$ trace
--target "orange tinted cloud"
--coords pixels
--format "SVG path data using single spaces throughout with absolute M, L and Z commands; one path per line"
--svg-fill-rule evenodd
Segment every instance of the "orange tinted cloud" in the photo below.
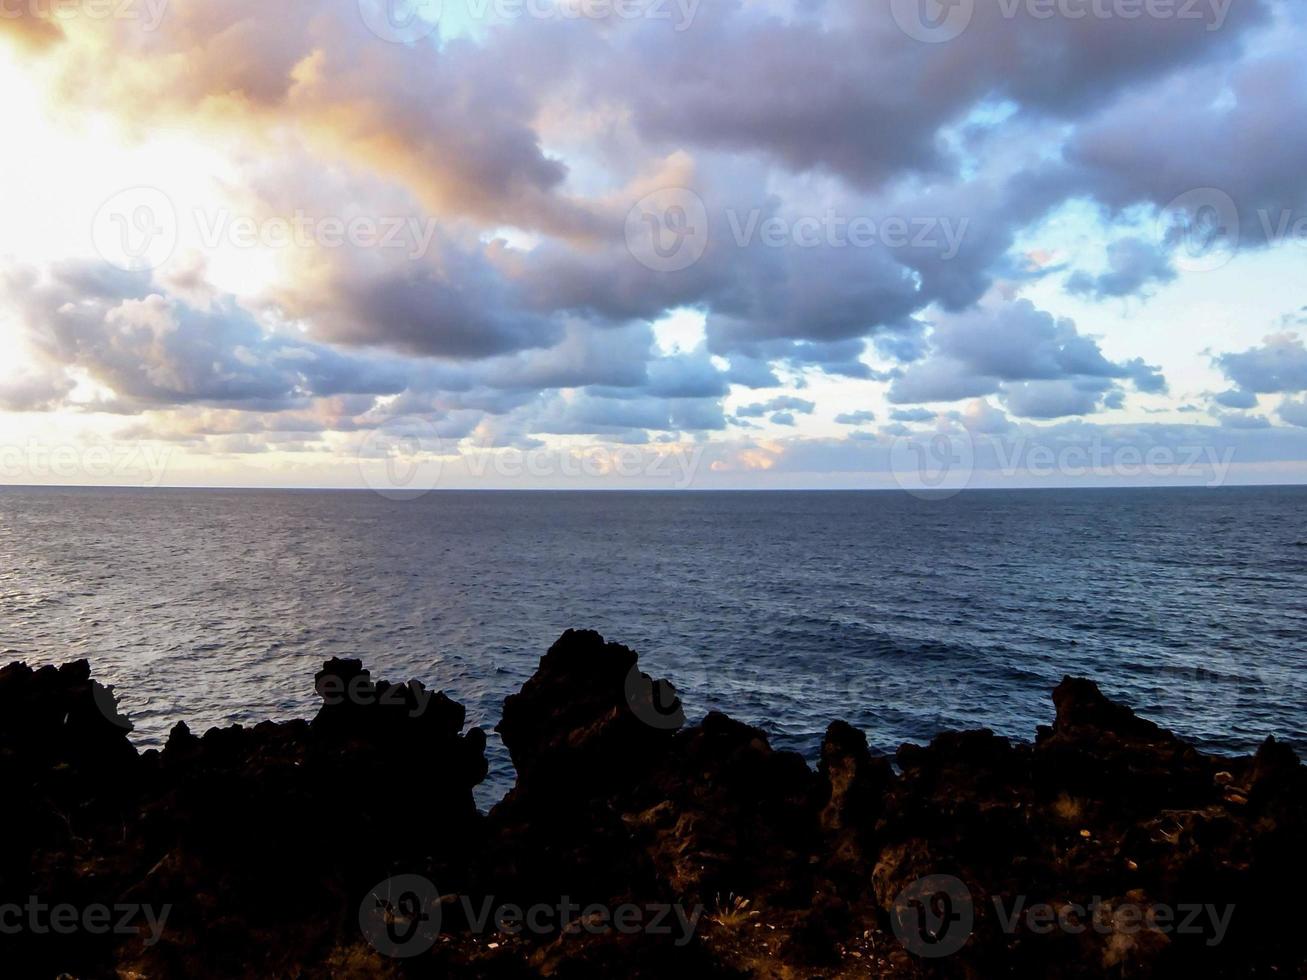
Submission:
M 232 0 L 222 3 L 174 0 L 153 30 L 143 21 L 68 18 L 61 26 L 68 43 L 32 52 L 55 67 L 61 95 L 67 103 L 109 111 L 143 130 L 178 119 L 252 142 L 291 130 L 321 154 L 402 182 L 434 213 L 526 228 L 577 241 L 616 231 L 617 222 L 562 191 L 567 166 L 545 153 L 532 121 L 540 109 L 533 88 L 470 43 L 405 45 L 385 43 L 368 31 L 353 0 L 317 5 Z M 8 23 L 32 32 L 59 32 L 61 27 L 28 16 Z

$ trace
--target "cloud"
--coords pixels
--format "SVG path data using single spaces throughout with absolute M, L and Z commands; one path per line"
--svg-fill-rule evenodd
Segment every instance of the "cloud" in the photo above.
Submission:
M 836 415 L 834 421 L 839 424 L 848 425 L 861 425 L 869 423 L 875 420 L 876 416 L 874 412 L 869 410 L 860 410 L 848 413 L 843 413 Z
M 736 353 L 729 358 L 729 370 L 726 377 L 729 382 L 754 389 L 780 386 L 781 382 L 772 369 L 768 361 Z
M 0 379 L 0 411 L 15 412 L 46 411 L 57 407 L 70 395 L 75 386 L 74 381 L 63 371 L 57 368 L 37 371 L 21 371 L 8 378 Z
M 644 395 L 619 399 L 583 394 L 572 400 L 553 399 L 531 424 L 531 432 L 559 434 L 618 434 L 641 430 L 676 431 L 711 431 L 725 428 L 726 421 L 719 402 L 713 399 L 675 398 L 658 398 Z
M 743 418 L 757 418 L 771 412 L 794 412 L 802 414 L 810 414 L 815 410 L 816 406 L 814 402 L 793 396 L 779 396 L 768 401 L 742 406 L 736 412 L 737 416 Z
M 1307 204 L 1307 180 L 1300 163 L 1307 151 L 1307 134 L 1297 122 L 1307 110 L 1307 69 L 1298 53 L 1271 52 L 1262 56 L 1201 65 L 1128 92 L 1096 116 L 1082 121 L 1069 140 L 1063 157 L 1069 168 L 1057 179 L 1117 211 L 1142 202 L 1162 208 L 1183 194 L 1200 191 L 1199 201 L 1214 201 L 1221 195 L 1235 206 L 1238 221 L 1227 230 L 1243 246 L 1258 249 L 1274 242 L 1283 216 L 1301 217 Z M 1280 8 L 1286 38 L 1303 29 L 1288 8 Z
M 412 189 L 433 211 L 582 237 L 598 234 L 600 219 L 561 191 L 568 167 L 545 152 L 531 122 L 540 110 L 541 85 L 562 65 L 562 52 L 548 45 L 533 45 L 515 71 L 504 70 L 514 42 L 495 52 L 467 40 L 437 44 L 436 36 L 411 44 L 386 44 L 370 30 L 356 0 L 331 0 L 310 6 L 233 0 L 222 3 L 172 3 L 153 30 L 131 22 L 67 18 L 64 43 L 45 48 L 62 73 L 60 89 L 75 101 L 91 91 L 132 121 L 160 125 L 171 119 L 201 119 L 238 137 L 258 140 L 288 127 L 318 149 L 347 158 L 354 166 L 385 173 Z
M 889 401 L 897 403 L 953 401 L 1000 393 L 1009 409 L 1018 416 L 1049 418 L 1092 413 L 1111 406 L 1118 380 L 1130 380 L 1140 391 L 1157 392 L 1165 390 L 1165 380 L 1157 369 L 1138 359 L 1125 362 L 1109 362 L 1094 339 L 1080 334 L 1074 322 L 1037 309 L 1029 300 L 1021 299 L 938 318 L 929 334 L 930 356 L 905 368 L 889 389 Z
M 1003 390 L 1003 401 L 1011 413 L 1022 418 L 1051 419 L 1096 413 L 1104 407 L 1105 399 L 1112 389 L 1111 383 L 1103 379 L 1025 381 L 1006 385 Z
M 125 273 L 97 263 L 63 263 L 42 274 L 23 268 L 10 270 L 0 284 L 6 303 L 15 311 L 40 368 L 0 384 L 0 403 L 8 410 L 46 410 L 71 404 L 70 370 L 81 371 L 101 389 L 96 402 L 79 408 L 140 415 L 166 439 L 229 436 L 272 438 L 273 434 L 359 430 L 405 414 L 431 418 L 448 438 L 463 438 L 488 415 L 507 416 L 522 439 L 534 432 L 620 434 L 629 439 L 638 431 L 704 431 L 725 427 L 721 401 L 729 389 L 725 375 L 704 352 L 658 356 L 648 323 L 597 331 L 575 322 L 566 325 L 560 341 L 547 351 L 523 350 L 463 363 L 346 349 L 305 339 L 301 332 L 259 318 L 230 297 L 216 296 L 199 306 L 180 298 L 147 273 Z M 780 397 L 776 404 L 800 408 L 812 404 Z M 564 389 L 578 392 L 571 399 L 558 397 Z
M 1001 388 L 1001 379 L 995 376 L 975 374 L 965 362 L 955 358 L 941 356 L 928 358 L 903 371 L 889 388 L 889 400 L 894 403 L 954 401 L 995 393 Z
M 995 486 L 1070 486 L 1135 484 L 1215 486 L 1245 482 L 1268 482 L 1301 472 L 1300 463 L 1307 455 L 1307 429 L 1286 427 L 1239 428 L 1208 425 L 1138 424 L 1096 425 L 1080 419 L 1051 424 L 1015 423 L 1003 432 L 988 434 L 973 430 L 974 457 L 969 483 L 972 488 Z M 797 436 L 775 440 L 768 448 L 769 472 L 778 477 L 808 474 L 821 480 L 808 485 L 894 486 L 894 434 L 911 435 L 906 427 L 896 434 L 888 425 L 881 433 L 888 438 L 804 438 Z
M 12 38 L 22 47 L 40 51 L 64 39 L 64 34 L 59 25 L 51 16 L 54 8 L 34 3 L 18 3 L 6 6 L 0 19 L 0 39 L 7 37 Z
M 958 417 L 970 432 L 987 435 L 1001 434 L 1011 429 L 1013 424 L 1002 410 L 992 405 L 985 399 L 976 399 L 967 405 Z
M 1080 271 L 1073 273 L 1066 282 L 1067 291 L 1073 294 L 1094 299 L 1133 296 L 1141 293 L 1151 284 L 1172 282 L 1176 277 L 1169 253 L 1160 243 L 1146 241 L 1138 238 L 1125 238 L 1109 245 L 1107 251 L 1109 271 L 1096 276 Z
M 896 421 L 905 422 L 918 422 L 931 421 L 936 417 L 936 413 L 928 409 L 920 408 L 914 409 L 898 409 L 891 412 L 891 418 Z
M 325 340 L 353 346 L 384 345 L 405 353 L 456 358 L 478 358 L 520 349 L 552 347 L 564 335 L 561 321 L 528 312 L 514 305 L 512 288 L 483 266 L 465 260 L 442 274 L 416 265 L 383 277 L 334 280 L 328 289 L 286 304 L 289 314 L 311 320 L 315 335 Z
M 786 17 L 726 2 L 705 2 L 684 32 L 651 17 L 611 26 L 578 21 L 509 23 L 477 40 L 433 37 L 408 45 L 382 43 L 368 30 L 354 0 L 336 0 L 311 8 L 237 0 L 223 5 L 177 4 L 153 32 L 121 30 L 115 37 L 79 22 L 56 57 L 69 98 L 89 92 L 143 126 L 195 118 L 266 150 L 267 133 L 294 134 L 307 150 L 402 185 L 440 219 L 537 231 L 546 237 L 527 254 L 453 247 L 420 268 L 376 270 L 354 255 L 350 267 L 281 290 L 283 302 L 324 340 L 355 345 L 377 343 L 426 356 L 483 357 L 518 349 L 551 347 L 560 335 L 559 315 L 615 322 L 655 318 L 680 304 L 705 308 L 709 351 L 816 366 L 830 374 L 869 379 L 875 374 L 861 358 L 866 337 L 904 361 L 921 354 L 912 316 L 936 300 L 956 312 L 983 296 L 1017 229 L 1078 189 L 976 170 L 964 157 L 988 153 L 991 124 L 970 119 L 961 142 L 944 137 L 981 106 L 1009 100 L 1016 108 L 1011 125 L 1037 127 L 1045 117 L 1074 122 L 1153 79 L 1230 55 L 1245 32 L 1267 21 L 1263 3 L 1241 3 L 1218 32 L 1190 19 L 1007 18 L 983 4 L 965 35 L 946 47 L 909 43 L 887 11 L 845 6 Z M 957 256 L 938 248 L 776 248 L 731 242 L 725 230 L 744 213 L 793 221 L 813 218 L 816 207 L 788 198 L 772 165 L 838 174 L 846 186 L 836 194 L 840 214 L 968 223 Z M 621 234 L 628 209 L 641 194 L 668 185 L 694 188 L 716 233 L 699 263 L 677 275 L 658 274 L 631 260 Z M 1106 295 L 1164 275 L 1158 257 L 1144 273 L 1135 269 L 1144 244 L 1126 240 L 1109 257 L 1117 271 L 1083 287 Z M 612 129 L 581 141 L 567 135 L 599 120 Z M 770 78 L 786 76 L 791 94 L 778 101 Z M 750 353 L 776 342 L 792 344 L 790 351 Z M 913 189 L 898 181 L 913 174 L 928 178 Z M 572 154 L 545 149 L 550 136 Z
M 1239 409 L 1248 409 L 1255 408 L 1259 402 L 1255 392 L 1238 389 L 1232 389 L 1212 396 L 1214 402 L 1225 407 Z
M 1278 407 L 1277 413 L 1282 420 L 1292 425 L 1307 428 L 1307 400 L 1294 401 L 1289 399 L 1284 399 Z
M 30 347 L 51 368 L 78 368 L 115 394 L 104 407 L 117 411 L 135 411 L 151 405 L 200 403 L 237 404 L 266 409 L 292 406 L 312 397 L 352 393 L 395 394 L 405 389 L 404 367 L 381 359 L 343 355 L 333 349 L 261 327 L 249 313 L 227 299 L 206 308 L 194 307 L 159 292 L 147 274 L 124 273 L 96 264 L 67 263 L 53 269 L 45 280 L 29 270 L 11 270 L 0 284 L 8 303 L 16 310 Z
M 1069 294 L 1094 301 L 1143 295 L 1188 276 L 1180 243 L 1139 226 L 1182 192 L 1213 187 L 1236 202 L 1242 243 L 1255 248 L 1307 210 L 1303 15 L 1276 5 L 1239 0 L 1219 30 L 1200 18 L 1040 18 L 981 2 L 965 35 L 943 46 L 906 39 L 884 4 L 750 4 L 705 0 L 684 31 L 650 17 L 618 22 L 517 20 L 461 38 L 442 31 L 410 44 L 386 44 L 369 31 L 355 0 L 302 4 L 173 2 L 156 30 L 86 18 L 7 17 L 0 29 L 22 39 L 16 56 L 58 101 L 50 114 L 136 136 L 179 132 L 222 160 L 213 178 L 257 216 L 295 211 L 412 215 L 433 233 L 418 255 L 315 245 L 277 258 L 265 280 L 234 296 L 209 288 L 203 266 L 140 277 L 82 263 L 62 263 L 43 275 L 12 267 L 5 276 L 6 303 L 37 363 L 0 381 L 0 409 L 115 411 L 169 437 L 250 449 L 312 442 L 324 432 L 354 432 L 407 412 L 434 420 L 450 438 L 529 447 L 546 434 L 631 441 L 713 433 L 760 418 L 802 434 L 817 404 L 800 396 L 804 385 L 857 403 L 882 390 L 894 408 L 882 436 L 933 419 L 981 434 L 1130 407 L 1126 392 L 1167 395 L 1164 372 L 1021 297 L 1040 276 L 1064 275 Z M 700 199 L 708 237 L 700 258 L 676 273 L 649 267 L 625 239 L 625 222 L 635 201 L 672 186 Z M 1307 356 L 1296 334 L 1276 334 L 1259 347 L 1214 356 L 1230 387 L 1211 401 L 1246 414 L 1261 394 L 1307 392 Z M 1099 215 L 1112 229 L 1104 266 L 1069 271 L 1024 235 L 1068 202 Z M 789 229 L 831 215 L 945 235 L 942 243 L 765 240 L 737 235 L 751 221 Z M 690 352 L 662 355 L 650 325 L 679 307 L 703 315 L 703 345 Z M 722 405 L 734 385 L 770 391 L 728 416 Z M 1228 413 L 1213 430 L 1268 422 L 1263 416 Z M 1274 417 L 1300 425 L 1301 400 L 1283 399 Z M 784 461 L 759 442 L 746 451 L 758 467 Z M 874 422 L 870 409 L 836 415 L 843 426 Z M 921 404 L 960 403 L 937 413 Z
M 983 310 L 943 319 L 936 324 L 931 339 L 936 352 L 964 363 L 973 373 L 993 376 L 1005 380 L 1055 379 L 1073 375 L 1101 377 L 1122 376 L 1121 369 L 1107 361 L 1095 341 L 1080 334 L 1071 319 L 1055 317 L 1038 309 L 1029 300 L 1018 300 L 991 311 Z
M 1240 413 L 1227 413 L 1219 416 L 1219 420 L 1222 426 L 1230 428 L 1245 429 L 1264 429 L 1270 427 L 1270 421 L 1263 416 Z
M 1214 358 L 1215 365 L 1240 388 L 1249 393 L 1288 393 L 1307 390 L 1307 351 L 1299 334 L 1285 332 L 1267 336 L 1262 346 L 1251 348 L 1242 352 L 1220 354 Z
M 940 174 L 955 172 L 960 162 L 939 139 L 939 132 L 981 102 L 1009 100 L 1031 115 L 1075 118 L 1125 91 L 1191 63 L 1206 63 L 1235 48 L 1244 32 L 1267 21 L 1267 5 L 1257 2 L 1235 4 L 1222 25 L 1193 18 L 1030 17 L 1020 5 L 1014 18 L 1005 17 L 999 4 L 977 3 L 968 30 L 947 44 L 929 45 L 908 41 L 885 5 L 835 4 L 826 23 L 802 14 L 785 20 L 766 7 L 704 2 L 691 29 L 680 33 L 646 28 L 622 34 L 601 69 L 609 81 L 605 97 L 622 96 L 642 138 L 670 145 L 696 144 L 731 153 L 763 153 L 792 171 L 822 170 L 868 188 L 905 173 Z M 778 79 L 784 79 L 785 98 L 776 98 Z

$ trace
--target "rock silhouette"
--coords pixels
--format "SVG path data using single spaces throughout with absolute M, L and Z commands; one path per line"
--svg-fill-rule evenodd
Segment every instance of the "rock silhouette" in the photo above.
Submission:
M 764 733 L 715 712 L 688 726 L 671 685 L 640 674 L 636 653 L 590 632 L 568 631 L 546 652 L 535 675 L 506 702 L 498 730 L 518 771 L 516 787 L 486 815 L 476 811 L 471 790 L 486 775 L 485 733 L 465 727 L 463 707 L 417 684 L 374 682 L 359 660 L 329 660 L 314 679 L 324 703 L 313 720 L 226 727 L 197 736 L 179 723 L 162 751 L 136 751 L 110 692 L 95 682 L 85 661 L 34 670 L 20 663 L 0 669 L 0 959 L 5 977 L 586 977 L 695 977 L 1296 976 L 1307 970 L 1307 958 L 1290 925 L 1307 871 L 1307 775 L 1292 750 L 1270 738 L 1253 757 L 1211 757 L 1105 697 L 1091 681 L 1068 677 L 1053 692 L 1056 720 L 1025 745 L 982 731 L 942 733 L 926 746 L 903 745 L 892 759 L 873 755 L 863 734 L 839 720 L 828 727 L 816 772 L 797 754 L 772 749 Z M 142 913 L 111 929 L 39 929 L 33 923 L 59 905 L 168 912 L 155 930 Z M 429 895 L 392 887 L 398 881 L 428 883 Z M 635 910 L 625 928 L 615 910 Z

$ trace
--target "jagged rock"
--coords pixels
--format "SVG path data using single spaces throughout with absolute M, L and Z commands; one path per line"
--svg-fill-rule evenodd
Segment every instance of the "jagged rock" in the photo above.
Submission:
M 92 779 L 98 772 L 131 765 L 137 755 L 127 736 L 131 723 L 117 712 L 112 690 L 91 679 L 89 662 L 83 659 L 57 667 L 47 666 L 34 670 L 22 663 L 14 663 L 0 670 L 0 749 L 17 764 L 36 769 L 61 764 L 84 770 L 83 775 Z
M 1214 801 L 1213 761 L 1154 723 L 1137 717 L 1131 709 L 1108 700 L 1090 680 L 1066 677 L 1052 694 L 1058 712 L 1052 729 L 1041 728 L 1036 739 L 1035 778 L 1047 796 L 1061 794 L 1093 801 L 1125 819 L 1163 805 L 1193 807 Z
M 640 673 L 635 652 L 590 632 L 567 631 L 519 693 L 507 699 L 499 731 L 518 769 L 518 785 L 488 816 L 476 812 L 470 791 L 486 774 L 485 735 L 464 729 L 463 707 L 417 683 L 375 682 L 359 660 L 331 659 L 314 678 L 324 704 L 313 719 L 215 729 L 198 736 L 179 722 L 162 750 L 137 754 L 109 692 L 95 683 L 85 662 L 34 671 L 18 663 L 0 671 L 0 775 L 7 793 L 0 815 L 0 906 L 35 894 L 48 903 L 136 902 L 173 907 L 159 943 L 140 934 L 60 937 L 0 933 L 5 976 L 283 976 L 660 977 L 678 973 L 707 977 L 1291 976 L 1307 968 L 1293 932 L 1267 919 L 1294 907 L 1307 869 L 1307 771 L 1288 747 L 1270 738 L 1253 757 L 1216 759 L 1108 699 L 1087 679 L 1066 678 L 1053 693 L 1057 719 L 1026 745 L 983 731 L 940 734 L 926 746 L 903 745 L 891 761 L 871 754 L 864 734 L 839 721 L 828 727 L 815 772 L 797 754 L 773 750 L 764 732 L 715 712 L 687 727 L 672 685 Z M 476 933 L 457 896 L 472 903 L 666 904 L 697 913 L 687 935 L 550 929 L 507 937 Z M 378 881 L 400 873 L 429 879 L 442 912 L 438 941 L 409 959 L 389 959 L 371 945 L 359 918 Z M 965 908 L 972 920 L 951 955 L 929 958 L 900 932 L 921 882 L 947 874 L 950 908 Z M 1130 927 L 1131 908 L 1234 905 L 1216 945 L 1212 929 L 1191 936 Z M 1071 918 L 1096 898 L 1103 927 L 1047 932 L 1011 910 L 1042 903 Z
M 151 975 L 228 976 L 293 973 L 356 932 L 349 928 L 365 890 L 400 865 L 460 885 L 482 824 L 470 791 L 485 775 L 484 734 L 475 729 L 462 736 L 463 710 L 442 695 L 429 695 L 418 685 L 357 684 L 336 700 L 331 682 L 368 679 L 357 661 L 330 661 L 318 676 L 325 702 L 316 719 L 214 729 L 197 738 L 183 723 L 175 727 L 163 751 L 139 754 L 97 699 L 86 662 L 32 672 L 19 664 L 0 672 L 0 771 L 11 797 L 0 856 L 0 905 L 38 895 L 48 904 L 133 904 L 172 908 L 162 938 L 147 946 L 142 935 L 78 935 L 67 941 L 42 943 L 37 935 L 0 936 L 7 976 L 101 975 L 116 961 Z
M 633 845 L 616 802 L 641 784 L 670 747 L 676 728 L 660 724 L 642 709 L 652 704 L 640 700 L 647 678 L 638 671 L 636 653 L 617 643 L 608 643 L 596 632 L 568 630 L 553 644 L 520 692 L 507 698 L 498 731 L 518 771 L 515 787 L 490 813 L 490 844 L 484 861 L 484 889 L 523 905 L 570 896 L 582 902 L 605 901 L 626 891 L 657 890 L 651 861 Z
M 505 699 L 503 718 L 496 728 L 509 751 L 518 775 L 515 791 L 527 792 L 538 786 L 551 794 L 567 791 L 591 795 L 632 783 L 665 752 L 684 717 L 673 691 L 666 705 L 654 696 L 666 697 L 666 682 L 655 683 L 638 671 L 636 653 L 618 643 L 607 643 L 597 632 L 568 630 L 553 644 L 520 692 Z
M 679 733 L 661 763 L 635 791 L 617 802 L 662 876 L 677 895 L 707 903 L 732 893 L 801 904 L 810 892 L 811 867 L 806 856 L 817 853 L 820 836 L 819 812 L 822 790 L 818 778 L 796 753 L 773 751 L 764 732 L 711 711 L 700 724 Z

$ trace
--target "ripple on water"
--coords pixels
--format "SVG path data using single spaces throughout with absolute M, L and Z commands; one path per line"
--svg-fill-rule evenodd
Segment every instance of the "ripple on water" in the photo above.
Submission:
M 828 721 L 841 717 L 865 729 L 878 752 L 950 727 L 984 727 L 1022 739 L 1053 717 L 1049 689 L 1066 673 L 1083 674 L 1162 723 L 1219 751 L 1249 751 L 1271 732 L 1307 749 L 1303 670 L 1307 656 L 1306 490 L 1258 488 L 1218 490 L 976 492 L 937 502 L 893 494 L 435 494 L 405 503 L 370 494 L 189 491 L 0 490 L 0 646 L 8 657 L 50 663 L 87 656 L 99 677 L 117 686 L 141 746 L 159 746 L 178 719 L 195 728 L 313 714 L 312 674 L 330 656 L 356 656 L 387 680 L 417 679 L 465 704 L 469 723 L 493 728 L 505 696 L 518 689 L 563 628 L 592 627 L 640 652 L 645 671 L 674 679 L 693 717 L 714 708 L 766 729 L 779 745 L 814 757 Z M 492 733 L 489 776 L 477 799 L 492 802 L 513 780 L 507 752 Z

